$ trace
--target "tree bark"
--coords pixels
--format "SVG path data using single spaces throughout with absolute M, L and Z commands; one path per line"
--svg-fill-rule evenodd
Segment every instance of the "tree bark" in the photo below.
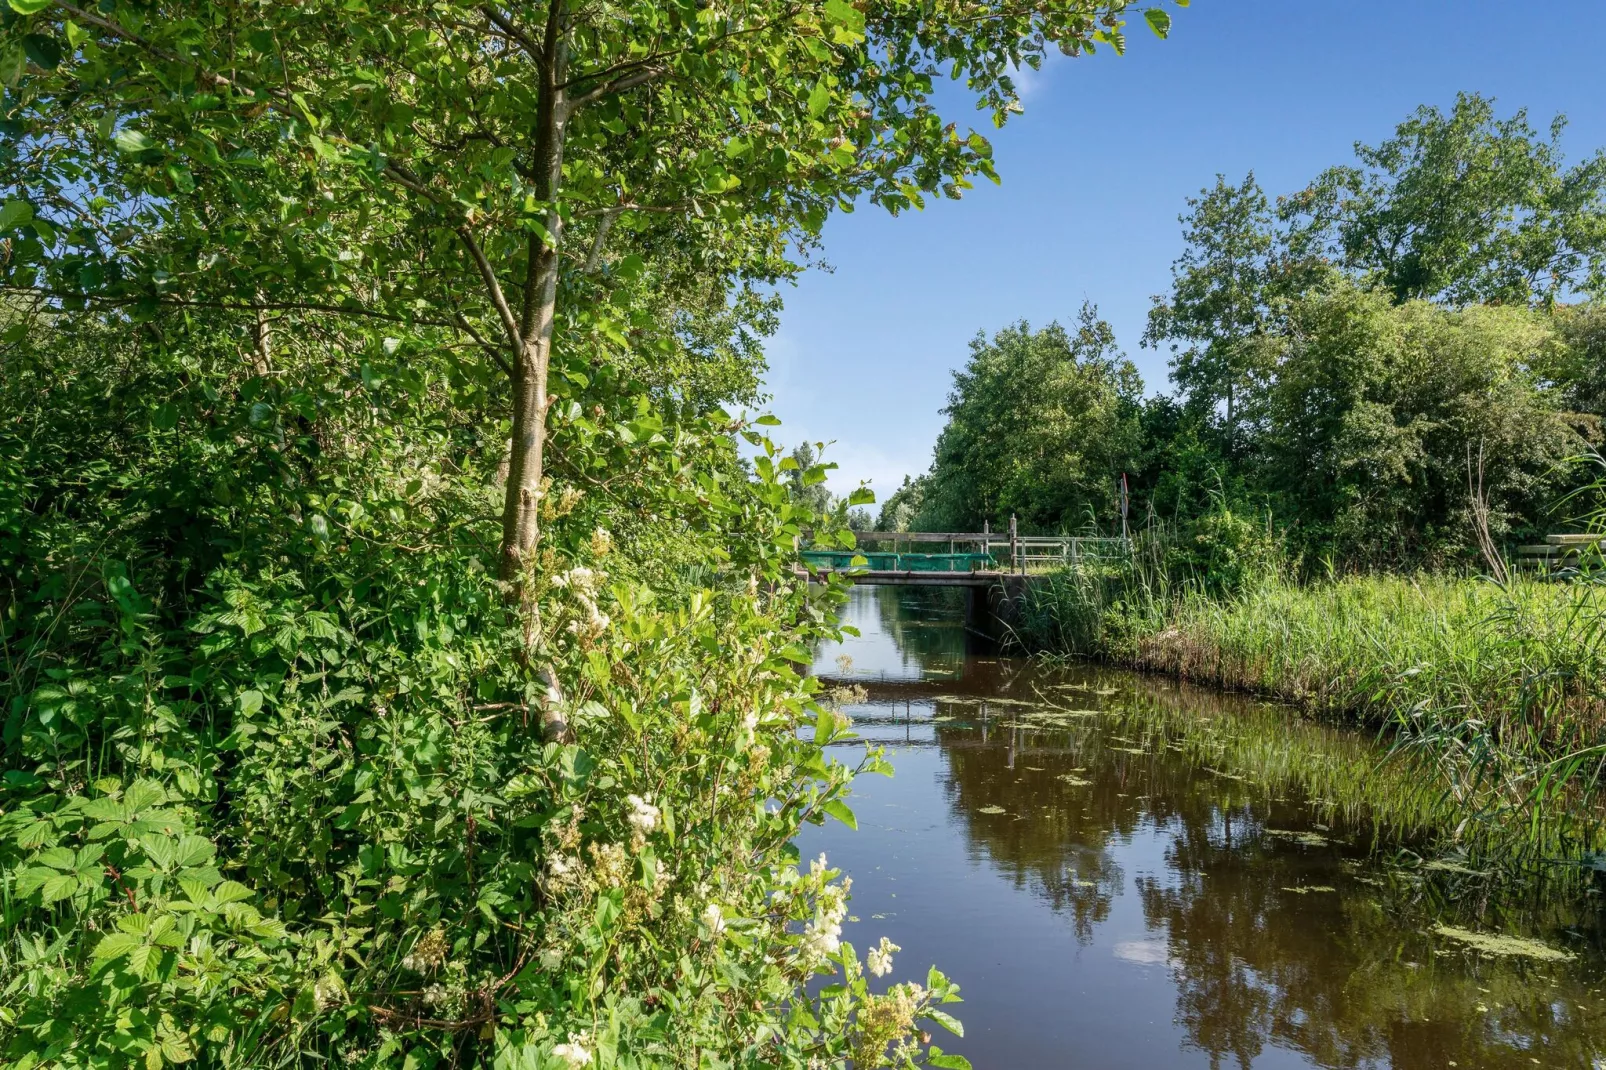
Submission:
M 512 377 L 513 401 L 509 470 L 505 494 L 500 569 L 503 580 L 518 581 L 539 538 L 539 516 L 547 411 L 551 400 L 547 390 L 561 266 L 558 254 L 565 226 L 556 201 L 560 193 L 568 109 L 563 87 L 567 74 L 567 14 L 564 0 L 551 0 L 540 56 L 542 79 L 536 110 L 532 184 L 536 198 L 547 205 L 544 235 L 530 235 Z

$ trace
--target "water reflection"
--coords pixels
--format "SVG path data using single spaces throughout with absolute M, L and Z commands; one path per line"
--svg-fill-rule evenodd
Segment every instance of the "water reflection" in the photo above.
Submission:
M 802 850 L 826 852 L 855 878 L 853 941 L 864 946 L 885 933 L 904 948 L 896 975 L 918 977 L 934 961 L 964 985 L 966 1037 L 944 1046 L 968 1055 L 978 1067 L 1606 1067 L 1606 1003 L 1600 920 L 1590 897 L 1493 899 L 1478 876 L 1400 864 L 1409 833 L 1379 827 L 1373 813 L 1314 801 L 1273 762 L 1245 765 L 1245 755 L 1298 751 L 1306 763 L 1367 764 L 1367 742 L 1331 728 L 1291 727 L 1280 713 L 1150 680 L 1096 670 L 1047 671 L 990 655 L 963 632 L 963 603 L 910 590 L 865 588 L 855 592 L 848 618 L 863 634 L 821 654 L 816 671 L 836 675 L 839 657 L 870 698 L 851 710 L 863 735 L 894 747 L 895 779 L 862 781 L 856 802 L 861 831 L 811 830 Z M 1515 950 L 1569 954 L 1566 962 L 1476 951 L 1458 934 L 1488 930 L 1533 940 Z

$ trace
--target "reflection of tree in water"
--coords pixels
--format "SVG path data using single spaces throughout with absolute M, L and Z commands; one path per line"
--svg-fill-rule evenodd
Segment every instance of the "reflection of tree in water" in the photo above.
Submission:
M 872 588 L 882 631 L 893 637 L 902 653 L 916 657 L 925 668 L 942 668 L 957 671 L 962 667 L 967 650 L 968 635 L 964 627 L 967 591 L 961 588 L 876 586 Z
M 1060 754 L 1043 754 L 1032 737 L 1005 722 L 988 733 L 1003 744 L 981 743 L 981 729 L 939 727 L 938 738 L 947 753 L 949 772 L 947 789 L 957 811 L 966 818 L 972 843 L 985 850 L 995 866 L 1009 875 L 1017 889 L 1031 883 L 1056 910 L 1070 913 L 1079 941 L 1091 942 L 1094 924 L 1107 918 L 1113 896 L 1119 893 L 1124 881 L 1123 872 L 1106 846 L 1120 831 L 1081 809 L 1090 788 L 1078 788 L 1055 778 L 1059 771 L 1078 767 L 1079 740 L 1071 735 L 1053 741 Z M 982 807 L 1003 807 L 1004 813 L 982 813 Z
M 1183 745 L 1130 719 L 1115 728 L 1093 717 L 1046 727 L 1030 705 L 994 703 L 936 727 L 949 769 L 947 790 L 976 850 L 1070 919 L 1080 942 L 1089 943 L 1123 886 L 1120 841 L 1157 830 L 1167 838 L 1168 873 L 1137 880 L 1148 928 L 1165 940 L 1178 993 L 1178 1019 L 1214 1066 L 1249 1067 L 1269 1045 L 1302 1052 L 1320 1066 L 1336 1068 L 1445 1066 L 1530 1068 L 1536 1054 L 1552 1065 L 1589 1068 L 1606 1039 L 1606 1017 L 1585 966 L 1472 957 L 1452 941 L 1428 933 L 1437 917 L 1420 885 L 1390 877 L 1359 848 L 1326 841 L 1369 842 L 1371 828 L 1337 815 L 1330 833 L 1317 827 L 1298 792 L 1284 783 L 1280 799 L 1220 768 L 1208 772 Z M 1551 943 L 1567 910 L 1553 906 L 1526 914 L 1545 918 Z M 1452 916 L 1451 923 L 1478 926 L 1478 919 Z
M 1166 935 L 1178 996 L 1178 1015 L 1194 1044 L 1212 1055 L 1212 1067 L 1227 1060 L 1246 1068 L 1268 1043 L 1303 1052 L 1322 1068 L 1446 1066 L 1505 1068 L 1531 1067 L 1534 1054 L 1547 1055 L 1546 1065 L 1590 1067 L 1606 1032 L 1606 1016 L 1589 990 L 1586 970 L 1569 964 L 1531 964 L 1519 959 L 1471 960 L 1452 942 L 1426 935 L 1432 921 L 1416 910 L 1402 889 L 1342 888 L 1343 893 L 1287 891 L 1309 885 L 1311 847 L 1253 838 L 1230 844 L 1219 835 L 1198 841 L 1181 828 L 1170 860 L 1177 869 L 1174 881 L 1140 880 L 1139 890 L 1149 928 Z

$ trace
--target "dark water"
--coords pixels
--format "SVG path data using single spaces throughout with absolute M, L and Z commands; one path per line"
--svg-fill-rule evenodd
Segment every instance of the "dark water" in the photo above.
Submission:
M 964 1039 L 938 1038 L 981 1068 L 1047 1067 L 1606 1068 L 1606 963 L 1594 893 L 1494 895 L 1489 878 L 1441 863 L 1431 868 L 1359 813 L 1346 813 L 1265 776 L 1268 764 L 1230 763 L 1247 752 L 1275 757 L 1301 731 L 1276 710 L 1136 676 L 1086 668 L 1051 670 L 974 652 L 964 630 L 961 592 L 858 587 L 846 618 L 864 634 L 820 653 L 815 671 L 865 686 L 868 700 L 847 705 L 863 738 L 887 745 L 896 776 L 860 778 L 854 789 L 859 831 L 836 824 L 808 831 L 799 844 L 806 857 L 824 852 L 853 878 L 852 922 L 843 935 L 862 951 L 884 935 L 902 947 L 889 980 L 921 979 L 934 963 L 963 986 Z M 1242 746 L 1216 751 L 1185 745 L 1149 723 L 1206 718 Z M 1339 730 L 1298 737 L 1306 763 L 1347 756 L 1370 744 Z M 1493 951 L 1469 947 L 1464 934 L 1482 932 L 1530 940 Z

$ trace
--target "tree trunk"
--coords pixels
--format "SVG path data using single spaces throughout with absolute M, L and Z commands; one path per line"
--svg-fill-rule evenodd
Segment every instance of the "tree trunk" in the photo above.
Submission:
M 539 535 L 539 501 L 544 459 L 543 455 L 548 399 L 546 387 L 547 370 L 550 354 L 549 336 L 545 344 L 525 345 L 514 367 L 513 386 L 513 425 L 504 506 L 500 572 L 503 580 L 516 581 L 522 574 L 526 558 L 535 546 Z
M 556 201 L 560 194 L 568 107 L 562 87 L 567 78 L 567 16 L 564 0 L 551 0 L 543 43 L 541 92 L 536 107 L 532 186 L 537 199 L 547 204 L 544 236 L 532 234 L 528 240 L 527 263 L 512 381 L 513 393 L 512 430 L 504 508 L 500 571 L 502 579 L 515 583 L 524 572 L 539 537 L 539 516 L 547 410 L 550 402 L 547 388 L 561 266 L 558 253 L 565 225 Z

